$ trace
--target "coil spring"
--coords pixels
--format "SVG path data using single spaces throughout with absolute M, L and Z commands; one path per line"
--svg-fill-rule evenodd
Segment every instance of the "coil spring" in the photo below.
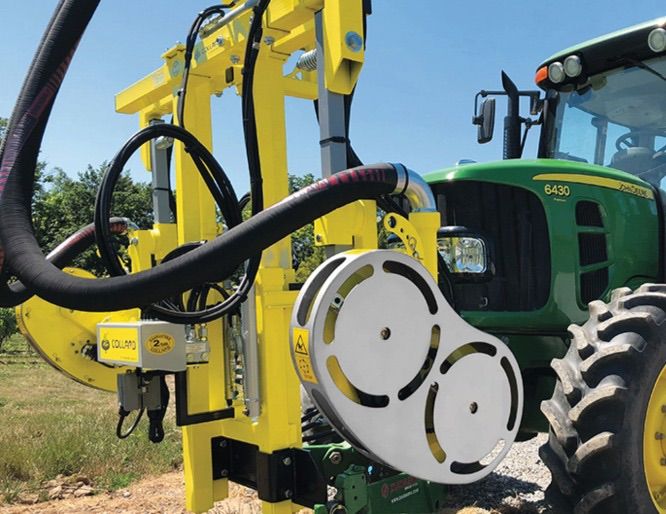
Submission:
M 317 52 L 315 48 L 301 55 L 298 60 L 296 66 L 298 69 L 311 72 L 317 70 Z

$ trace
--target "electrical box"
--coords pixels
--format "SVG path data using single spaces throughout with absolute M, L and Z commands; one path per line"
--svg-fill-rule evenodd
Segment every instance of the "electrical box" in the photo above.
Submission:
M 184 326 L 158 321 L 140 321 L 131 323 L 101 323 L 97 325 L 97 351 L 99 361 L 105 363 L 113 365 L 125 365 L 150 370 L 156 370 L 176 372 L 185 370 L 187 366 L 185 332 Z

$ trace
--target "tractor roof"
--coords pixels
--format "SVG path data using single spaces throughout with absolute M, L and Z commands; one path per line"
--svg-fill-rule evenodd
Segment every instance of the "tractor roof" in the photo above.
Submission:
M 571 55 L 576 55 L 582 60 L 585 76 L 593 75 L 621 65 L 624 58 L 630 58 L 636 60 L 643 60 L 658 56 L 648 47 L 648 36 L 652 30 L 658 27 L 666 27 L 666 16 L 652 20 L 604 35 L 566 49 L 555 54 L 543 62 L 538 68 L 538 71 L 554 62 L 562 61 Z M 540 81 L 539 85 L 545 89 L 553 87 L 560 87 L 564 84 L 555 85 L 547 79 Z

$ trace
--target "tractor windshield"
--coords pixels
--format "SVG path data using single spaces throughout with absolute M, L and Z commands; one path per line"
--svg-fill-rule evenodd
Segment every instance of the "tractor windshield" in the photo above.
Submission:
M 553 126 L 547 132 L 550 139 L 546 143 L 546 157 L 592 163 L 615 168 L 637 175 L 658 186 L 666 175 L 666 55 L 646 61 L 629 61 L 623 66 L 591 77 L 584 86 L 576 90 L 562 90 L 552 119 Z

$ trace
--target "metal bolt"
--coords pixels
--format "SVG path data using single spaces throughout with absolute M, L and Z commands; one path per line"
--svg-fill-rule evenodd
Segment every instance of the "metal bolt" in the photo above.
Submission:
M 221 469 L 220 475 L 224 478 L 228 477 L 229 473 L 228 470 L 224 469 L 222 471 Z
M 476 402 L 472 402 L 469 407 L 471 414 L 476 414 L 478 411 L 478 405 Z
M 222 448 L 226 448 L 228 444 L 226 440 L 221 440 L 219 443 L 219 447 Z
M 226 41 L 222 36 L 218 36 L 215 41 L 218 46 L 224 46 Z
M 317 234 L 315 237 L 315 240 L 318 242 L 322 242 L 323 238 L 321 234 Z
M 355 52 L 359 52 L 363 47 L 363 37 L 356 32 L 351 31 L 346 34 L 345 39 L 345 44 L 351 51 Z
M 661 466 L 666 466 L 666 458 L 661 458 L 660 461 Z
M 282 462 L 286 466 L 290 466 L 292 463 L 292 459 L 289 457 L 285 457 Z
M 380 336 L 382 339 L 383 340 L 387 340 L 389 339 L 391 335 L 391 331 L 389 327 L 384 327 L 380 332 Z
M 275 43 L 275 38 L 271 36 L 266 36 L 264 39 L 264 43 L 269 46 Z
M 235 54 L 230 57 L 230 59 L 232 64 L 236 65 L 240 63 L 240 57 L 237 55 Z
M 666 405 L 662 405 L 661 407 L 661 411 L 662 413 L 666 413 Z
M 655 439 L 658 440 L 663 440 L 664 438 L 664 433 L 658 432 L 655 435 Z
M 284 491 L 284 497 L 288 499 L 292 497 L 293 494 L 291 490 L 289 489 L 288 489 Z
M 337 465 L 341 463 L 343 459 L 342 454 L 342 453 L 338 451 L 335 451 L 330 454 L 329 459 L 329 460 L 332 464 Z
M 129 242 L 130 245 L 134 246 L 138 245 L 139 241 L 139 239 L 135 237 L 133 238 L 131 238 Z

